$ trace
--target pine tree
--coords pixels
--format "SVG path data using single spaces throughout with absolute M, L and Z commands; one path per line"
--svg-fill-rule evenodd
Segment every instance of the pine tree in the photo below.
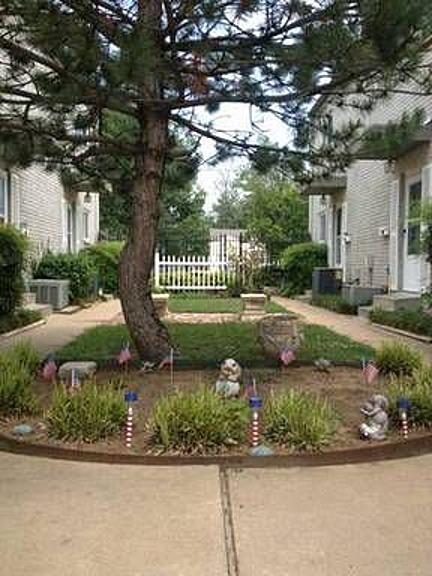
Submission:
M 210 116 L 222 103 L 244 103 L 275 114 L 304 139 L 310 106 L 320 94 L 339 94 L 342 103 L 347 85 L 372 101 L 378 94 L 388 93 L 399 81 L 421 72 L 421 57 L 430 36 L 431 6 L 423 0 L 239 0 L 2 0 L 0 11 L 0 127 L 2 160 L 11 164 L 38 161 L 63 170 L 67 182 L 98 186 L 106 175 L 97 168 L 114 156 L 133 162 L 131 230 L 120 261 L 120 288 L 123 310 L 130 333 L 140 353 L 151 360 L 163 357 L 169 349 L 168 333 L 155 314 L 149 287 L 159 214 L 159 196 L 168 155 L 172 153 L 170 132 L 173 128 L 216 140 L 221 158 L 237 150 L 260 152 L 260 145 L 234 130 L 225 134 L 214 129 Z M 271 146 L 272 154 L 294 170 L 311 160 L 307 148 L 294 149 L 284 143 Z M 133 120 L 136 128 L 128 139 L 112 137 L 104 129 L 105 118 L 115 112 Z M 420 87 L 428 89 L 425 75 L 418 80 Z

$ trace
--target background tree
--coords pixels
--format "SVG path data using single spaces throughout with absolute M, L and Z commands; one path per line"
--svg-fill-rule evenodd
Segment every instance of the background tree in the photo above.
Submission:
M 4 161 L 25 163 L 33 160 L 75 170 L 78 185 L 96 185 L 108 175 L 96 171 L 94 160 L 121 157 L 132 160 L 131 187 L 131 226 L 120 264 L 120 289 L 123 311 L 131 335 L 142 357 L 159 359 L 169 350 L 168 332 L 155 313 L 149 283 L 157 237 L 160 192 L 166 163 L 175 152 L 169 131 L 172 126 L 216 141 L 221 159 L 236 149 L 248 151 L 261 149 L 251 133 L 239 133 L 235 128 L 222 134 L 209 116 L 223 103 L 242 103 L 276 115 L 303 136 L 296 142 L 304 148 L 294 150 L 288 142 L 272 146 L 276 158 L 282 157 L 287 169 L 301 171 L 313 151 L 316 162 L 323 163 L 328 150 L 306 149 L 304 124 L 311 105 L 319 94 L 337 94 L 343 107 L 347 91 L 370 95 L 370 100 L 387 94 L 402 80 L 415 77 L 419 91 L 429 88 L 428 69 L 419 65 L 431 33 L 431 3 L 420 0 L 321 0 L 117 0 L 2 0 L 0 11 L 0 48 L 2 55 L 0 126 Z M 118 112 L 134 120 L 137 126 L 130 141 L 108 136 L 102 127 L 108 112 Z M 332 149 L 331 160 L 339 164 Z
M 224 173 L 216 184 L 216 188 L 218 195 L 216 202 L 212 205 L 211 216 L 212 226 L 216 228 L 227 229 L 238 229 L 244 228 L 246 224 L 244 212 L 243 199 L 236 183 L 236 179 L 233 179 L 230 174 Z
M 309 241 L 308 224 L 308 203 L 306 198 L 300 195 L 297 189 L 285 177 L 275 170 L 265 174 L 260 174 L 254 170 L 248 169 L 242 173 L 236 184 L 244 191 L 245 196 L 244 205 L 244 210 L 248 233 L 253 238 L 265 246 L 267 253 L 271 259 L 277 259 L 285 248 L 292 245 Z
M 205 193 L 194 186 L 199 164 L 199 157 L 196 153 L 194 142 L 185 143 L 172 137 L 173 158 L 167 161 L 159 201 L 161 215 L 159 222 L 157 236 L 157 246 L 160 251 L 174 255 L 195 254 L 204 254 L 208 251 L 209 231 L 209 223 L 204 211 Z M 109 179 L 111 185 L 104 193 L 100 206 L 100 227 L 103 237 L 107 239 L 123 240 L 127 238 L 132 222 L 132 209 L 133 163 L 132 159 L 121 157 L 110 157 L 103 160 L 99 167 L 100 158 L 95 158 L 94 168 L 105 174 Z M 129 118 L 120 114 L 110 114 L 106 119 L 103 126 L 104 131 L 110 138 L 131 142 L 137 125 Z

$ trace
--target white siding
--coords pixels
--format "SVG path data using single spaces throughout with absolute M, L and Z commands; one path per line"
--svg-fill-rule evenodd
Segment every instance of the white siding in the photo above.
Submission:
M 12 185 L 12 221 L 18 227 L 27 231 L 32 243 L 34 252 L 39 255 L 48 250 L 56 252 L 67 250 L 67 202 L 64 196 L 64 191 L 58 175 L 53 172 L 48 172 L 41 166 L 34 165 L 24 170 L 14 170 L 11 177 Z M 82 227 L 82 213 L 85 208 L 89 213 L 89 240 L 92 244 L 97 240 L 99 231 L 99 201 L 98 194 L 92 194 L 90 203 L 84 203 L 85 193 L 77 194 L 75 216 L 75 249 L 79 250 L 85 246 Z
M 62 207 L 63 189 L 57 174 L 45 171 L 43 167 L 36 165 L 24 170 L 16 171 L 15 175 L 20 178 L 21 186 L 20 209 L 20 227 L 27 230 L 32 241 L 34 250 L 39 253 L 49 249 L 55 251 L 62 251 Z

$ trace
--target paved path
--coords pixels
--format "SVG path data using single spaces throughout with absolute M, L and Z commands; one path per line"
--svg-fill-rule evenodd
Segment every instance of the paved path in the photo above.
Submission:
M 347 336 L 357 341 L 377 347 L 384 342 L 401 341 L 406 343 L 422 352 L 426 360 L 432 363 L 432 344 L 418 341 L 412 338 L 397 335 L 372 325 L 368 320 L 357 316 L 351 316 L 339 314 L 329 310 L 307 304 L 298 300 L 290 299 L 282 297 L 273 297 L 272 300 L 289 310 L 300 315 L 305 322 L 323 325 L 339 333 Z
M 216 467 L 141 467 L 65 462 L 2 453 L 0 457 L 0 576 L 249 576 L 371 576 L 429 576 L 432 562 L 432 455 L 380 463 L 338 467 L 244 470 L 221 471 Z
M 47 319 L 46 324 L 6 339 L 0 339 L 0 348 L 6 348 L 14 344 L 20 340 L 28 340 L 37 349 L 42 357 L 62 347 L 75 338 L 88 328 L 99 324 L 112 323 L 119 315 L 121 311 L 121 305 L 119 300 L 110 301 L 98 303 L 90 307 L 70 315 L 57 313 L 51 314 Z

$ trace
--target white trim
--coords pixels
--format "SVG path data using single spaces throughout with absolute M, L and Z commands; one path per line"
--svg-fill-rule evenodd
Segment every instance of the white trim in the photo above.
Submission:
M 3 183 L 1 187 L 2 191 L 2 194 L 4 194 L 4 201 L 3 199 L 4 207 L 4 212 L 0 214 L 0 222 L 9 222 L 9 214 L 8 191 L 8 181 L 7 172 L 0 170 L 0 179 Z
M 400 216 L 400 208 L 401 204 L 400 199 L 400 182 L 398 178 L 389 183 L 389 268 L 389 284 L 390 290 L 397 291 L 399 287 L 399 242 L 400 228 L 399 224 Z

